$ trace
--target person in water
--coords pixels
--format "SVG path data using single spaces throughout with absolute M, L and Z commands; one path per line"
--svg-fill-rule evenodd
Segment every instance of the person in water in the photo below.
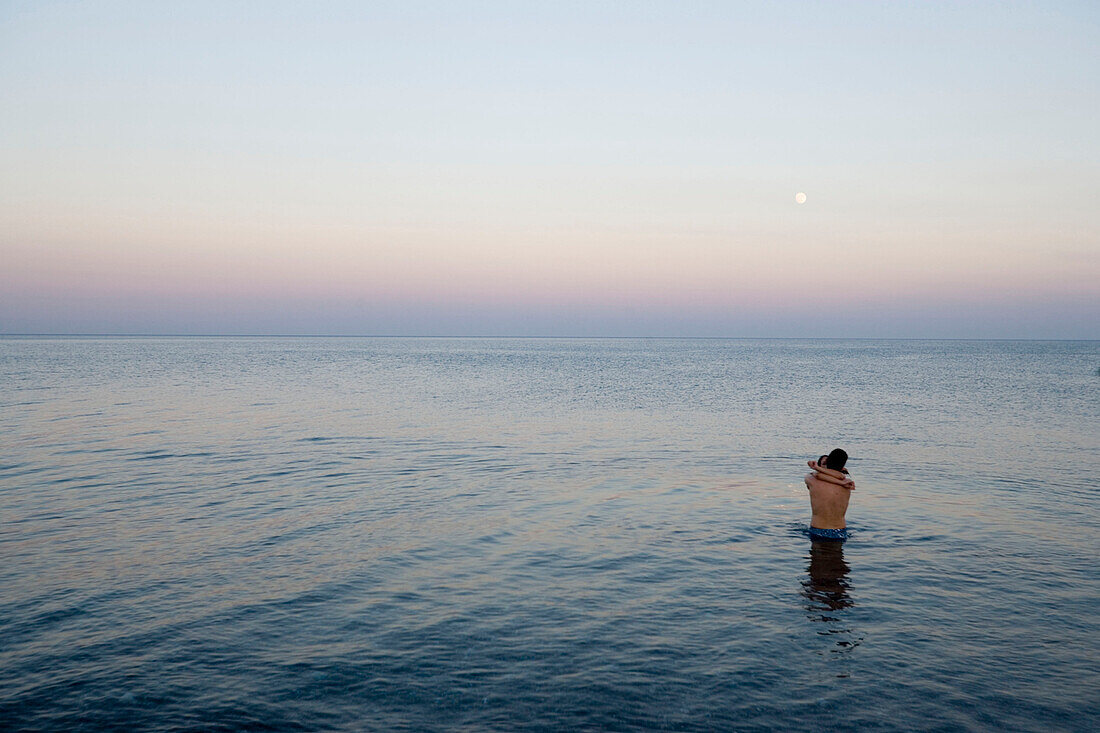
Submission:
M 844 450 L 837 448 L 827 455 L 807 462 L 811 470 L 805 477 L 805 483 L 810 494 L 812 516 L 809 531 L 810 536 L 816 540 L 826 540 L 841 541 L 847 539 L 845 516 L 851 492 L 856 487 L 845 466 L 848 456 Z

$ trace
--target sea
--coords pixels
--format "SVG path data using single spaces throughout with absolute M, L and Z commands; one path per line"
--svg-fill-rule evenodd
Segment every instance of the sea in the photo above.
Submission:
M 142 337 L 8 337 L 0 338 L 0 729 L 35 731 L 986 731 L 1096 731 L 1100 725 L 1100 341 Z M 847 450 L 855 483 L 844 544 L 810 541 L 806 461 L 838 447 Z

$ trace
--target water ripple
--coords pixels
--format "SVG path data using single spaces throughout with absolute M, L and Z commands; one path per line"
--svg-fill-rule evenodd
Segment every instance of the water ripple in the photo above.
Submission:
M 1094 730 L 1098 722 L 1096 531 L 1095 377 L 1096 343 L 591 340 L 197 339 L 102 340 L 0 339 L 0 384 L 5 384 L 0 488 L 0 727 L 33 729 L 312 730 L 617 730 L 931 729 Z M 847 544 L 814 543 L 806 536 L 805 459 L 842 441 L 849 446 L 857 483 Z M 827 387 L 840 410 L 807 412 Z

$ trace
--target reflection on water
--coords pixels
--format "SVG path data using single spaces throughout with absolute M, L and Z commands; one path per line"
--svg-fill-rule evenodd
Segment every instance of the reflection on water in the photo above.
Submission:
M 809 552 L 808 579 L 802 581 L 802 594 L 807 601 L 805 607 L 811 620 L 827 624 L 826 628 L 816 633 L 825 636 L 837 636 L 836 649 L 830 650 L 836 653 L 849 651 L 861 643 L 862 638 L 854 635 L 843 611 L 855 605 L 849 593 L 850 584 L 848 578 L 851 568 L 844 559 L 843 542 L 813 541 Z
M 1100 530 L 1100 495 L 1092 489 L 1097 459 L 1095 370 L 1100 342 L 312 339 L 0 338 L 0 730 L 478 730 L 811 730 L 824 725 L 851 730 L 1100 730 L 1095 537 Z M 806 491 L 800 479 L 809 449 L 835 441 L 852 449 L 861 481 L 850 516 L 859 531 L 847 544 L 811 544 L 805 533 Z M 824 386 L 841 409 L 805 414 Z M 1026 468 L 1013 460 L 1022 444 L 1034 446 Z

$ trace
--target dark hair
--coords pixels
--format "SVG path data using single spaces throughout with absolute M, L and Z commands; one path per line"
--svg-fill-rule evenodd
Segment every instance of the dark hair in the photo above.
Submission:
M 818 460 L 818 464 L 821 466 L 827 467 L 827 454 L 822 454 Z
M 837 448 L 830 452 L 826 458 L 825 465 L 829 468 L 835 470 L 843 470 L 847 460 L 848 460 L 848 454 L 843 449 Z

